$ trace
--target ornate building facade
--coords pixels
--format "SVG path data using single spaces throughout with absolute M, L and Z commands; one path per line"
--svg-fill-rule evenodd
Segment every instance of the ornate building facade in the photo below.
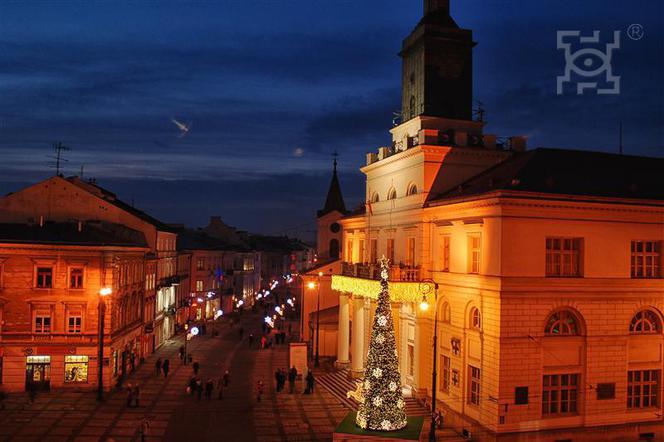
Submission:
M 363 371 L 379 283 L 376 260 L 383 254 L 391 261 L 390 286 L 403 384 L 416 396 L 429 397 L 434 387 L 447 424 L 480 440 L 636 440 L 664 438 L 662 396 L 664 293 L 661 252 L 664 241 L 664 192 L 661 182 L 664 160 L 558 149 L 525 150 L 525 139 L 518 137 L 503 139 L 484 133 L 484 122 L 470 119 L 471 95 L 466 88 L 472 42 L 469 31 L 460 30 L 449 14 L 448 1 L 425 1 L 425 16 L 404 43 L 404 91 L 415 98 L 403 101 L 403 122 L 391 130 L 393 144 L 368 155 L 362 170 L 366 177 L 366 208 L 340 218 L 343 266 L 330 282 L 339 295 L 337 359 L 343 363 L 349 360 L 354 375 Z M 438 316 L 438 360 L 433 361 L 434 314 Z M 424 292 L 424 283 L 435 284 L 438 294 Z M 436 305 L 425 311 L 418 307 L 423 300 Z M 430 385 L 435 362 L 438 385 Z M 424 103 L 415 112 L 410 104 Z

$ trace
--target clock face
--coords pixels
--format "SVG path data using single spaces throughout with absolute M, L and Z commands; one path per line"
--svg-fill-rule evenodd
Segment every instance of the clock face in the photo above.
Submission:
M 333 233 L 338 233 L 340 230 L 340 226 L 339 224 L 335 222 L 330 225 L 330 231 Z

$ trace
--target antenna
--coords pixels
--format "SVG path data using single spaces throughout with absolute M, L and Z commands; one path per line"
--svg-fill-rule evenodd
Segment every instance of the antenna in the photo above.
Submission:
M 473 116 L 475 121 L 480 122 L 485 122 L 486 115 L 486 111 L 484 107 L 483 102 L 479 101 L 476 101 L 476 107 L 473 111 Z
M 61 176 L 60 169 L 61 171 L 61 163 L 69 161 L 63 157 L 63 152 L 72 150 L 61 142 L 58 142 L 53 144 L 53 148 L 55 151 L 55 157 L 49 157 L 55 160 L 55 164 L 51 167 L 55 167 L 57 176 Z

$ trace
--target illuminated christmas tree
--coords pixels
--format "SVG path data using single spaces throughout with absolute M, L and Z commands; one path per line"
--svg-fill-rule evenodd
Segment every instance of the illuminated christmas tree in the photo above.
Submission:
M 388 286 L 388 260 L 384 257 L 380 260 L 381 270 L 381 291 L 379 295 L 372 330 L 369 350 L 363 383 L 362 384 L 363 398 L 357 414 L 356 423 L 363 429 L 383 431 L 394 431 L 404 428 L 407 424 L 399 370 L 393 320 L 390 305 Z

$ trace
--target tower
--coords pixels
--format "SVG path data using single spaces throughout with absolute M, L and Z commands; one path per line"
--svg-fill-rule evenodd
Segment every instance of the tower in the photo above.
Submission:
M 333 173 L 326 199 L 323 209 L 319 210 L 317 216 L 317 251 L 319 258 L 326 260 L 329 259 L 338 259 L 341 255 L 341 244 L 342 234 L 341 227 L 337 221 L 347 213 L 337 173 L 337 155 L 335 152 L 333 166 Z
M 471 120 L 473 95 L 472 86 L 472 50 L 476 43 L 473 42 L 471 30 L 461 29 L 450 15 L 449 0 L 424 0 L 424 12 L 423 17 L 411 33 L 403 42 L 400 54 L 402 58 L 402 118 L 404 122 L 420 115 L 459 120 Z

